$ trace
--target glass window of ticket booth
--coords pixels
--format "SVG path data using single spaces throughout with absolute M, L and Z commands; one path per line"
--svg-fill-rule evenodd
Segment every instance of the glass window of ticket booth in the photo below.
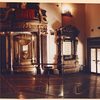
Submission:
M 25 32 L 27 33 L 21 32 L 23 33 L 20 32 L 19 34 L 19 31 L 17 35 L 13 35 L 13 44 L 14 48 L 13 46 L 14 56 L 14 71 L 19 71 L 23 70 L 26 71 L 24 70 L 29 71 L 27 70 L 31 71 L 33 69 L 31 67 L 34 67 L 32 65 L 34 64 L 32 63 L 37 63 L 38 56 L 37 53 L 38 49 L 37 51 L 37 38 L 36 34 L 38 33 L 31 33 Z M 25 67 L 28 69 L 23 68 L 25 69 L 21 69 L 23 67 Z M 21 68 L 19 69 L 17 68 Z

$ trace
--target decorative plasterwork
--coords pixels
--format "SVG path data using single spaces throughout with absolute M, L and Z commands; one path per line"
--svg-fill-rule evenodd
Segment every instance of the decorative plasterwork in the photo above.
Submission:
M 11 29 L 15 31 L 16 29 L 16 31 L 19 30 L 27 30 L 28 31 L 33 30 L 38 32 L 38 31 L 42 32 L 46 32 L 47 30 L 47 24 L 43 24 L 34 22 L 18 22 L 16 23 L 12 23 L 11 27 L 12 25 L 12 28 Z
M 8 17 L 9 12 L 14 12 L 16 10 L 14 8 L 10 8 L 6 13 L 5 18 L 4 19 L 0 19 L 0 21 L 5 21 Z
M 34 22 L 15 22 L 11 24 L 12 25 L 5 23 L 1 23 L 0 26 L 1 31 L 6 31 L 4 30 L 9 31 L 31 31 L 32 33 L 32 31 L 36 32 L 40 31 L 38 32 L 46 32 L 47 30 L 47 24 L 38 23 Z
M 8 23 L 0 23 L 0 30 L 1 32 L 6 31 L 10 31 L 11 29 L 11 25 Z
M 46 21 L 46 17 L 47 17 L 44 12 L 47 12 L 39 8 L 40 9 L 36 10 L 34 10 L 35 11 L 38 13 L 36 15 L 32 14 L 35 16 L 31 16 L 35 18 L 31 19 L 30 16 L 28 19 L 24 19 L 22 16 L 22 20 L 16 20 L 15 11 L 18 10 L 14 8 L 10 8 L 10 9 L 6 11 L 6 14 L 4 18 L 2 19 L 0 19 L 1 23 L 0 24 L 0 28 L 1 30 L 0 31 L 3 32 L 9 31 L 18 32 L 22 32 L 20 31 L 27 32 L 35 32 L 40 33 L 41 31 L 42 35 L 44 32 L 46 35 L 47 31 L 47 23 L 49 22 Z M 34 9 L 24 9 L 26 10 L 30 10 L 28 11 L 32 10 L 33 12 L 33 10 Z M 27 16 L 26 12 L 25 15 L 26 16 Z M 20 17 L 19 15 L 18 17 Z M 11 12 L 13 13 L 10 13 Z
M 79 31 L 77 28 L 71 25 L 66 26 L 68 27 L 64 26 L 63 26 L 58 30 L 57 31 L 57 35 L 69 36 L 69 37 L 73 36 L 78 37 Z
M 70 35 L 77 36 L 78 36 L 79 30 L 75 27 L 71 25 L 67 25 L 69 26 L 63 28 L 62 31 L 62 35 L 67 35 L 72 36 Z

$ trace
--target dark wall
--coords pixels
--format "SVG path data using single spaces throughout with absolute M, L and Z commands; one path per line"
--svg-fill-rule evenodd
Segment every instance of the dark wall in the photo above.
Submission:
M 0 38 L 0 68 L 2 69 L 6 69 L 6 47 L 5 36 L 1 35 Z

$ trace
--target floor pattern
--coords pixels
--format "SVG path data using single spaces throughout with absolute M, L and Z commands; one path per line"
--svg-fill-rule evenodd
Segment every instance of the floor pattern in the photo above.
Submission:
M 60 91 L 61 93 L 62 83 L 62 78 L 60 74 L 58 78 L 58 76 L 51 75 L 50 74 L 48 78 L 48 75 L 35 75 L 37 76 L 31 75 L 1 75 L 1 97 L 4 98 L 62 98 L 62 95 L 59 94 L 61 94 Z
M 0 98 L 11 98 L 24 99 L 41 98 L 99 98 L 100 100 L 100 75 L 93 74 L 79 73 L 76 73 L 72 74 L 68 74 L 61 76 L 63 75 L 51 75 L 51 73 L 48 77 L 48 75 L 40 75 L 18 74 L 2 74 L 1 77 L 0 94 Z

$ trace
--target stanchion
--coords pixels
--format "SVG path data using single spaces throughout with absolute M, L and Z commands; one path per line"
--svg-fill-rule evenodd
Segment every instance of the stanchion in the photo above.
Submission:
M 45 70 L 46 68 L 48 72 L 48 94 L 49 92 L 49 69 L 52 69 L 52 66 L 44 66 Z

